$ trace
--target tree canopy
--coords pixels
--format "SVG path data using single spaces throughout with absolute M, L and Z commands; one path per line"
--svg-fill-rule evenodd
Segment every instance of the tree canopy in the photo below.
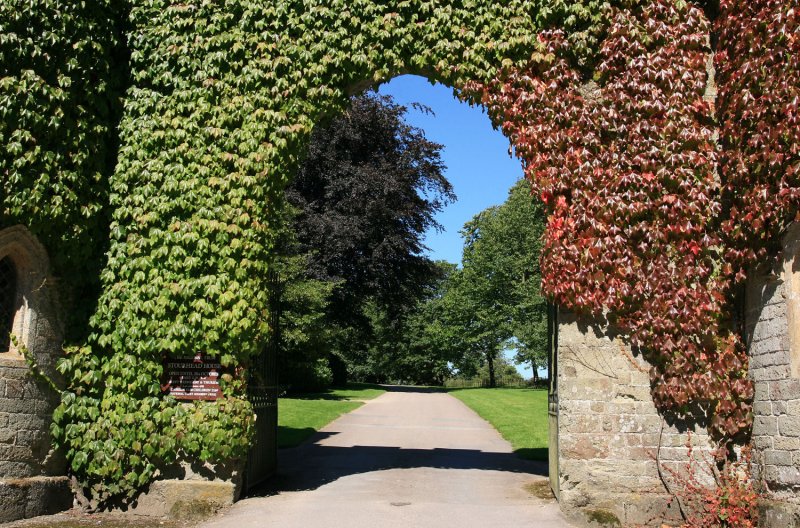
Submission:
M 326 354 L 333 360 L 338 381 L 343 381 L 343 366 L 350 365 L 350 370 L 369 368 L 363 354 L 382 339 L 375 324 L 381 319 L 387 322 L 381 327 L 383 334 L 399 326 L 439 274 L 439 268 L 424 254 L 423 235 L 428 228 L 439 228 L 434 215 L 455 198 L 452 187 L 443 174 L 444 167 L 440 153 L 442 146 L 426 139 L 423 131 L 407 124 L 403 119 L 407 109 L 386 96 L 367 93 L 353 98 L 349 109 L 314 131 L 307 155 L 297 175 L 286 190 L 286 199 L 296 211 L 292 222 L 295 240 L 291 253 L 306 256 L 305 279 L 333 284 L 325 310 L 325 324 L 336 331 L 328 335 Z
M 450 275 L 442 300 L 442 324 L 450 328 L 454 341 L 450 346 L 461 351 L 458 366 L 471 370 L 470 362 L 487 363 L 491 386 L 495 383 L 494 363 L 502 349 L 516 348 L 518 361 L 530 362 L 535 373 L 546 361 L 546 301 L 541 295 L 539 261 L 545 217 L 542 205 L 530 195 L 530 187 L 526 181 L 520 180 L 512 188 L 506 201 L 502 205 L 490 207 L 479 213 L 466 223 L 462 232 L 464 243 L 462 267 Z
M 441 146 L 426 140 L 424 133 L 402 121 L 406 109 L 386 97 L 368 94 L 353 99 L 351 109 L 316 130 L 303 166 L 285 194 L 291 209 L 291 244 L 285 248 L 282 313 L 284 382 L 299 388 L 315 388 L 333 378 L 340 383 L 347 375 L 360 381 L 440 384 L 456 370 L 460 375 L 475 374 L 484 365 L 494 386 L 494 364 L 502 350 L 514 348 L 517 361 L 530 363 L 535 373 L 546 361 L 546 304 L 540 293 L 539 257 L 544 223 L 543 207 L 532 197 L 527 182 L 521 180 L 510 190 L 506 202 L 480 212 L 464 226 L 462 266 L 430 260 L 423 252 L 422 237 L 426 229 L 438 227 L 434 215 L 455 195 L 442 173 Z M 319 362 L 326 357 L 333 372 Z M 305 269 L 300 272 L 298 258 L 304 259 Z

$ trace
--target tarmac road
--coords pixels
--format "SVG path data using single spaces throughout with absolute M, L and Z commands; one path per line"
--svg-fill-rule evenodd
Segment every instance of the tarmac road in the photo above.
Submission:
M 407 388 L 395 388 L 330 424 L 308 442 L 296 448 L 279 451 L 279 474 L 256 496 L 244 499 L 202 526 L 209 528 L 351 528 L 396 527 L 409 528 L 486 527 L 567 528 L 571 526 L 562 516 L 555 501 L 536 498 L 525 487 L 537 483 L 542 487 L 547 474 L 547 464 L 521 460 L 512 453 L 511 446 L 487 423 L 457 399 L 447 394 Z

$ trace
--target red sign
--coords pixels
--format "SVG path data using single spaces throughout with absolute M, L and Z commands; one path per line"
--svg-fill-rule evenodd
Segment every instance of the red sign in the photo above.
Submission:
M 222 397 L 219 381 L 219 377 L 222 371 L 222 365 L 215 359 L 207 358 L 200 354 L 190 357 L 166 358 L 164 365 L 164 377 L 165 381 L 161 386 L 162 392 L 181 400 L 216 400 Z

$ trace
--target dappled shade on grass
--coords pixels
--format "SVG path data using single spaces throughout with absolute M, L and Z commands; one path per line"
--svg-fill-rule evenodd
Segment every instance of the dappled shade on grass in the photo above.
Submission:
M 357 408 L 363 404 L 360 400 L 368 400 L 378 396 L 386 391 L 377 386 L 364 384 L 350 384 L 346 388 L 334 389 L 321 393 L 295 395 L 291 397 L 279 398 L 278 421 L 278 448 L 284 448 L 297 446 L 320 429 L 340 416 Z
M 543 389 L 492 388 L 476 388 L 474 389 L 456 389 L 448 392 L 458 398 L 499 431 L 502 436 L 511 444 L 516 454 L 522 458 L 533 460 L 548 460 L 548 418 L 547 391 Z

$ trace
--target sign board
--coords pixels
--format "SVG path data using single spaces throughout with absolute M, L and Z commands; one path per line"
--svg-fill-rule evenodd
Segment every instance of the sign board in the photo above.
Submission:
M 216 400 L 222 397 L 219 379 L 223 368 L 217 359 L 208 358 L 201 354 L 196 354 L 195 356 L 166 358 L 164 364 L 164 382 L 161 386 L 162 392 L 181 400 Z

